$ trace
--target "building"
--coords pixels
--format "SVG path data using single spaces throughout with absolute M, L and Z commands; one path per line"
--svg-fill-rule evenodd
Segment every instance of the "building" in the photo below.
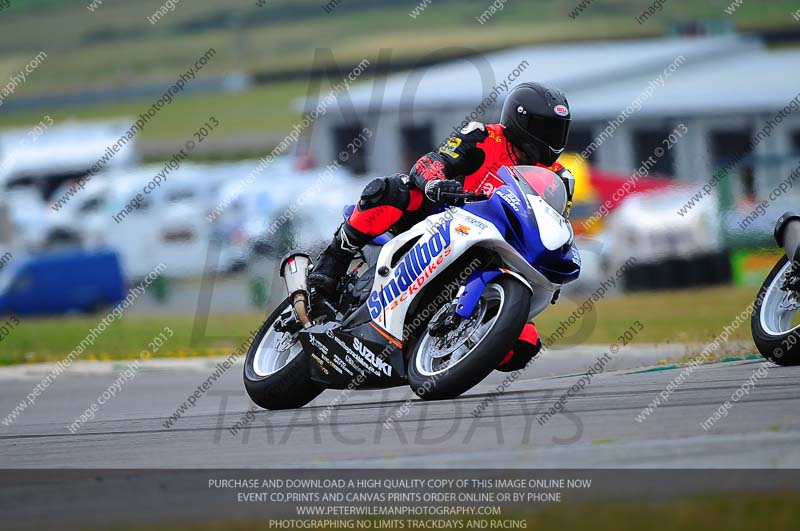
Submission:
M 367 147 L 349 155 L 348 165 L 357 172 L 380 175 L 407 171 L 417 156 L 445 140 L 455 128 L 472 119 L 485 122 L 496 121 L 507 90 L 516 83 L 535 80 L 552 84 L 567 92 L 574 118 L 569 150 L 583 153 L 597 169 L 630 174 L 645 165 L 646 173 L 663 175 L 690 182 L 706 182 L 715 170 L 738 156 L 737 178 L 729 180 L 733 197 L 753 197 L 781 180 L 792 166 L 790 155 L 800 153 L 800 114 L 798 110 L 800 82 L 800 51 L 769 51 L 759 40 L 742 34 L 711 37 L 654 39 L 548 45 L 514 49 L 461 59 L 355 85 L 317 120 L 310 137 L 311 153 L 320 165 L 336 159 L 364 126 L 375 133 Z M 758 135 L 759 143 L 750 153 L 747 144 Z M 316 103 L 306 99 L 307 109 Z

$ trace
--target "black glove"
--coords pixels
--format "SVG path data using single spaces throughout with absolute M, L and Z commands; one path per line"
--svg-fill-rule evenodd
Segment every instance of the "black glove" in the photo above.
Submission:
M 453 180 L 435 180 L 427 181 L 424 192 L 427 198 L 436 203 L 442 203 L 449 200 L 442 194 L 454 194 L 463 193 L 463 187 L 460 182 Z

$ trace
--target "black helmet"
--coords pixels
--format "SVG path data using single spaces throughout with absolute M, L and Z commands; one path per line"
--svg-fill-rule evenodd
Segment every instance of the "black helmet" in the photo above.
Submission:
M 505 128 L 508 139 L 525 154 L 527 163 L 539 163 L 548 166 L 552 165 L 563 151 L 567 141 L 571 119 L 569 107 L 566 97 L 560 90 L 540 84 L 528 82 L 520 84 L 511 90 L 504 102 L 500 124 Z

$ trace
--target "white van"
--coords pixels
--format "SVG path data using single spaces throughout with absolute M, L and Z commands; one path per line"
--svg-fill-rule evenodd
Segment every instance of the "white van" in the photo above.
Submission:
M 132 170 L 122 175 L 113 173 L 107 177 L 109 183 L 100 210 L 84 216 L 80 223 L 87 247 L 112 247 L 119 253 L 126 278 L 138 278 L 148 274 L 160 262 L 166 266 L 165 274 L 174 277 L 196 276 L 204 271 L 209 251 L 211 226 L 204 217 L 214 186 L 206 180 L 201 167 L 184 168 L 170 175 L 166 182 L 149 193 L 143 191 L 163 166 L 149 165 Z M 228 266 L 215 263 L 209 266 L 215 270 Z

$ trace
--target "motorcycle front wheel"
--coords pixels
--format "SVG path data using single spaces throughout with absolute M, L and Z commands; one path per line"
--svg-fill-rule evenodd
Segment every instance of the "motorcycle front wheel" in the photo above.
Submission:
M 526 322 L 530 306 L 530 290 L 513 277 L 502 276 L 488 284 L 477 306 L 470 317 L 462 320 L 458 328 L 441 337 L 432 337 L 427 329 L 423 331 L 413 347 L 408 370 L 410 385 L 415 394 L 424 400 L 438 400 L 455 398 L 475 386 L 495 369 L 514 345 Z M 439 312 L 447 311 L 446 304 Z M 432 320 L 437 320 L 438 312 Z
M 787 366 L 800 365 L 800 323 L 796 323 L 796 313 L 800 306 L 800 295 L 794 291 L 784 289 L 784 281 L 791 271 L 791 264 L 785 255 L 773 268 L 761 287 L 755 301 L 751 318 L 751 329 L 754 342 L 760 353 L 767 359 L 779 365 Z

